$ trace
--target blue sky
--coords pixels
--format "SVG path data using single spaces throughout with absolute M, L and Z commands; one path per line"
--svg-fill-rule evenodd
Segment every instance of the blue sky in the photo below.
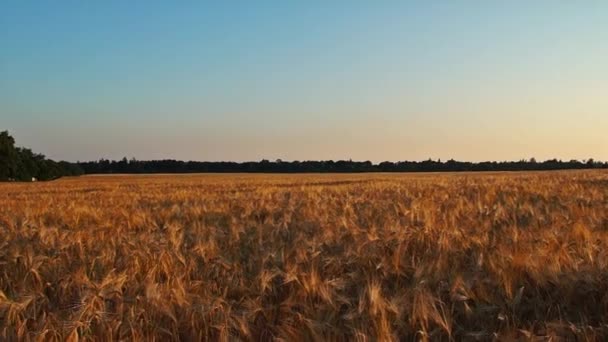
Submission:
M 9 129 L 19 143 L 56 159 L 79 160 L 130 157 L 141 159 L 170 158 L 192 160 L 326 159 L 385 160 L 423 159 L 496 160 L 529 158 L 608 159 L 608 3 L 599 1 L 578 2 L 547 1 L 523 2 L 442 1 L 326 2 L 152 2 L 17 1 L 0 4 L 0 130 Z

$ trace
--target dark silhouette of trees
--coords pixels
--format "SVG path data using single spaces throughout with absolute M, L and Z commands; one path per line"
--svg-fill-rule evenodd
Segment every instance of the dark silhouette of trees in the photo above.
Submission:
M 591 169 L 608 168 L 608 163 L 571 160 L 566 162 L 554 159 L 540 162 L 533 159 L 529 160 L 493 162 L 488 161 L 476 163 L 456 161 L 452 159 L 443 162 L 430 159 L 423 161 L 409 161 L 391 162 L 387 161 L 375 164 L 369 161 L 334 160 L 320 161 L 285 161 L 281 160 L 271 161 L 265 159 L 258 162 L 200 162 L 194 161 L 160 160 L 142 161 L 124 158 L 120 161 L 112 161 L 104 159 L 79 164 L 86 174 L 99 173 L 126 173 L 130 174 L 145 173 L 345 173 L 368 172 L 451 172 L 474 171 L 529 171 L 579 169 Z
M 47 159 L 41 154 L 37 154 L 26 148 L 20 147 L 15 147 L 15 140 L 6 130 L 0 133 L 0 181 L 5 181 L 12 180 L 17 181 L 46 180 L 50 180 L 65 176 L 74 176 L 83 174 L 84 172 L 78 164 L 71 163 L 63 161 L 57 162 Z
M 11 178 L 15 174 L 17 166 L 17 162 L 16 151 L 14 146 L 15 142 L 13 138 L 9 135 L 7 131 L 2 131 L 4 132 L 0 132 L 0 180 L 7 180 Z
M 279 159 L 271 161 L 265 159 L 258 162 L 209 162 L 166 160 L 139 161 L 134 158 L 115 161 L 104 159 L 80 163 L 58 162 L 46 159 L 44 155 L 34 153 L 29 149 L 15 146 L 15 140 L 5 131 L 0 133 L 0 181 L 13 180 L 28 181 L 34 178 L 41 180 L 55 179 L 64 176 L 70 176 L 84 174 L 99 174 L 122 173 L 134 174 L 149 173 L 346 173 L 369 172 L 452 172 L 475 171 L 520 171 L 582 169 L 608 169 L 608 162 L 600 162 L 590 159 L 583 161 L 574 160 L 564 161 L 553 159 L 541 162 L 533 158 L 528 160 L 510 161 L 463 162 L 451 159 L 443 162 L 439 160 L 384 162 L 375 164 L 370 161 L 334 160 L 320 161 L 286 161 Z

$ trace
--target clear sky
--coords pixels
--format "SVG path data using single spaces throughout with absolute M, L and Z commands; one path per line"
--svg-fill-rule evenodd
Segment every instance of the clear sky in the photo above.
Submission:
M 19 143 L 53 158 L 75 161 L 128 157 L 143 159 L 170 158 L 190 160 L 328 159 L 383 160 L 459 159 L 473 161 L 563 158 L 608 160 L 608 1 L 232 1 L 65 1 L 7 1 L 0 4 L 0 130 L 8 129 Z

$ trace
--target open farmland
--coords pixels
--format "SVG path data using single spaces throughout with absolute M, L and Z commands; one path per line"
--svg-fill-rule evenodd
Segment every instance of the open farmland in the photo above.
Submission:
M 596 171 L 566 171 L 562 172 L 459 174 L 262 175 L 214 175 L 94 176 L 68 178 L 46 183 L 0 184 L 0 340 L 201 340 L 417 340 L 467 340 L 552 338 L 599 340 L 608 338 L 608 172 Z

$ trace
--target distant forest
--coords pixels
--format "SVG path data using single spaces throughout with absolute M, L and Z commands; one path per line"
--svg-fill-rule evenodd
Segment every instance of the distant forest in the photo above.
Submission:
M 348 160 L 332 161 L 294 161 L 288 162 L 280 160 L 273 161 L 265 160 L 257 162 L 208 162 L 165 160 L 144 161 L 123 159 L 119 161 L 102 160 L 90 162 L 79 163 L 86 174 L 131 173 L 263 173 L 346 173 L 369 172 L 443 172 L 474 171 L 523 171 L 546 170 L 585 169 L 608 169 L 608 163 L 597 162 L 592 159 L 585 161 L 573 160 L 569 161 L 553 160 L 538 162 L 534 159 L 518 161 L 488 162 L 473 163 L 450 160 L 443 162 L 439 160 L 388 162 L 383 162 L 376 164 L 369 161 L 354 161 Z
M 56 162 L 25 148 L 15 146 L 15 140 L 5 131 L 0 133 L 0 181 L 52 180 L 64 176 L 76 176 L 84 174 L 103 174 L 124 173 L 131 174 L 154 173 L 344 173 L 373 172 L 447 172 L 470 171 L 520 171 L 582 169 L 608 169 L 608 162 L 599 162 L 592 159 L 584 161 L 575 160 L 563 161 L 556 159 L 538 162 L 533 158 L 529 160 L 493 162 L 464 162 L 452 160 L 444 161 L 436 160 L 389 162 L 373 163 L 369 161 L 334 160 L 322 161 L 274 161 L 264 160 L 257 162 L 200 162 L 194 161 L 160 160 L 143 161 L 124 158 L 118 162 L 104 159 L 96 161 L 72 163 L 64 161 Z

